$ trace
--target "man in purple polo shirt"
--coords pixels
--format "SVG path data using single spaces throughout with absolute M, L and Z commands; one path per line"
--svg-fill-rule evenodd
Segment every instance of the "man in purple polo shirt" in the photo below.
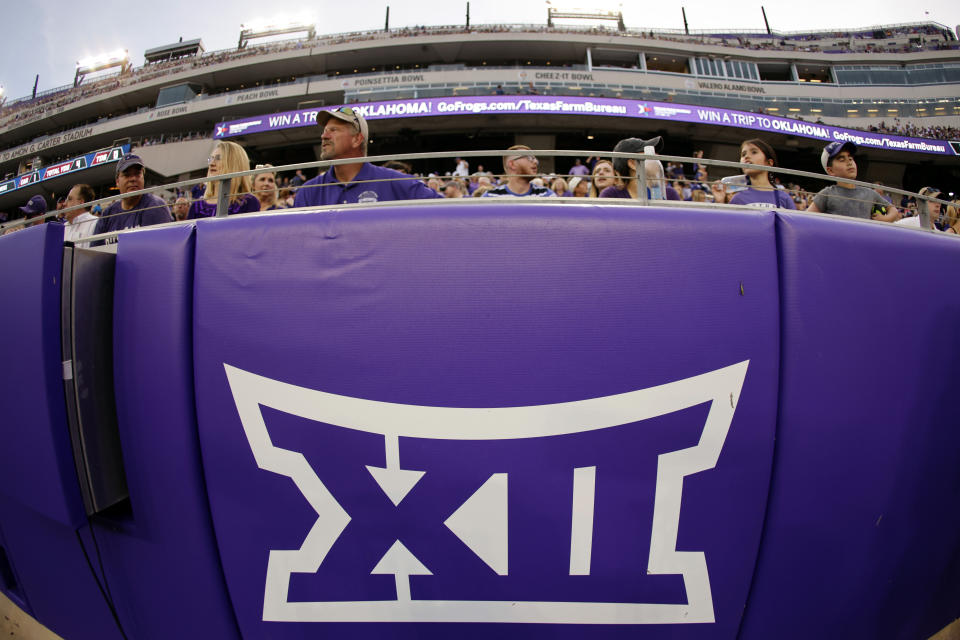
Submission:
M 400 200 L 439 198 L 440 194 L 410 176 L 395 170 L 373 165 L 362 161 L 354 163 L 338 164 L 303 184 L 296 193 L 293 207 L 327 206 L 336 204 L 365 203 Z M 336 160 L 354 158 L 363 159 L 366 155 L 368 136 L 368 126 L 363 116 L 350 107 L 341 107 L 335 110 L 319 112 L 316 122 L 321 131 L 321 160 Z

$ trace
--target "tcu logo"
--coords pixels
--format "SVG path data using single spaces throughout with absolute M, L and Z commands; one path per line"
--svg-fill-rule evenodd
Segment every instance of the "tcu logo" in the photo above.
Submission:
M 585 400 L 535 406 L 484 408 L 456 408 L 399 404 L 335 395 L 266 378 L 225 364 L 226 374 L 252 455 L 261 469 L 290 478 L 318 516 L 298 549 L 270 550 L 264 589 L 263 620 L 310 622 L 466 622 L 581 624 L 665 624 L 714 622 L 714 605 L 705 553 L 676 550 L 685 477 L 714 468 L 727 436 L 748 366 L 747 361 L 652 388 Z M 324 445 L 308 454 L 277 445 L 284 427 L 266 426 L 293 420 Z M 309 455 L 323 457 L 322 464 L 310 465 Z

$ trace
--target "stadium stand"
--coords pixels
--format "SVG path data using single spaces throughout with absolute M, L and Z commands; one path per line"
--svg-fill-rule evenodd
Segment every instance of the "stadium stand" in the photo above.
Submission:
M 652 102 L 668 104 L 650 113 L 706 107 L 731 110 L 804 123 L 938 141 L 956 140 L 960 115 L 960 48 L 950 28 L 934 23 L 913 23 L 813 32 L 718 32 L 547 25 L 455 25 L 322 35 L 206 52 L 199 39 L 150 49 L 145 64 L 87 79 L 78 86 L 52 89 L 32 97 L 7 101 L 0 110 L 0 173 L 7 182 L 96 150 L 129 143 L 133 148 L 149 146 L 163 172 L 149 177 L 153 183 L 201 176 L 203 152 L 185 144 L 210 137 L 217 125 L 251 116 L 287 113 L 302 107 L 349 103 L 376 105 L 391 101 L 494 95 L 625 100 L 628 110 Z M 525 140 L 502 138 L 522 131 L 545 137 L 536 148 L 608 148 L 637 124 L 615 116 L 576 121 L 567 115 L 503 115 L 492 126 L 480 116 L 393 118 L 377 123 L 378 153 L 474 148 L 485 137 L 496 147 Z M 731 148 L 748 133 L 734 123 L 708 122 L 692 127 L 651 121 L 642 125 L 647 131 L 666 134 L 677 153 L 706 147 L 712 157 L 731 157 Z M 238 136 L 255 162 L 284 165 L 316 158 L 306 131 L 289 129 L 282 133 Z M 915 156 L 895 147 L 873 155 L 873 178 L 915 190 L 925 185 L 914 180 L 910 166 Z M 816 144 L 786 131 L 771 138 L 795 168 L 816 170 Z M 927 156 L 944 185 L 952 179 L 945 157 Z M 0 210 L 10 208 L 11 189 L 0 191 Z M 59 196 L 64 187 L 47 183 L 47 196 Z M 442 169 L 424 164 L 415 168 L 425 174 Z

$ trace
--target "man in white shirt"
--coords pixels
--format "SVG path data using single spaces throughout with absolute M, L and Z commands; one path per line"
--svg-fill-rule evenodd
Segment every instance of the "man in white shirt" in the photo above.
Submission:
M 98 218 L 91 214 L 87 206 L 66 212 L 65 218 L 64 241 L 76 242 L 93 234 Z M 96 199 L 93 189 L 88 184 L 78 184 L 73 186 L 66 197 L 65 208 L 81 205 Z

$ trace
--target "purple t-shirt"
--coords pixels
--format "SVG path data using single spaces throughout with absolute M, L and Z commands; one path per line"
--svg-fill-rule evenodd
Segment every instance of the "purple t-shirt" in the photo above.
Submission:
M 760 190 L 751 188 L 735 193 L 729 202 L 731 204 L 742 205 L 764 208 L 771 206 L 786 209 L 796 209 L 795 203 L 789 195 L 784 191 L 779 189 L 767 190 Z
M 582 165 L 575 165 L 569 170 L 569 175 L 574 176 L 585 176 L 589 174 L 589 170 L 586 166 L 581 164 Z
M 173 218 L 165 201 L 157 196 L 148 193 L 142 195 L 135 207 L 129 210 L 123 209 L 121 201 L 115 201 L 104 211 L 97 223 L 94 233 L 97 234 L 126 229 L 172 222 Z
M 230 203 L 228 210 L 228 215 L 244 213 L 255 212 L 260 210 L 260 204 L 258 199 L 251 194 L 245 194 L 238 200 Z M 211 204 L 200 198 L 192 203 L 188 213 L 187 219 L 196 219 L 216 216 L 216 204 Z
M 353 203 L 371 203 L 381 201 L 388 201 L 439 198 L 443 197 L 416 178 L 395 170 L 364 162 L 360 170 L 350 183 L 342 183 L 337 180 L 333 167 L 302 185 L 296 193 L 293 207 L 324 206 Z

